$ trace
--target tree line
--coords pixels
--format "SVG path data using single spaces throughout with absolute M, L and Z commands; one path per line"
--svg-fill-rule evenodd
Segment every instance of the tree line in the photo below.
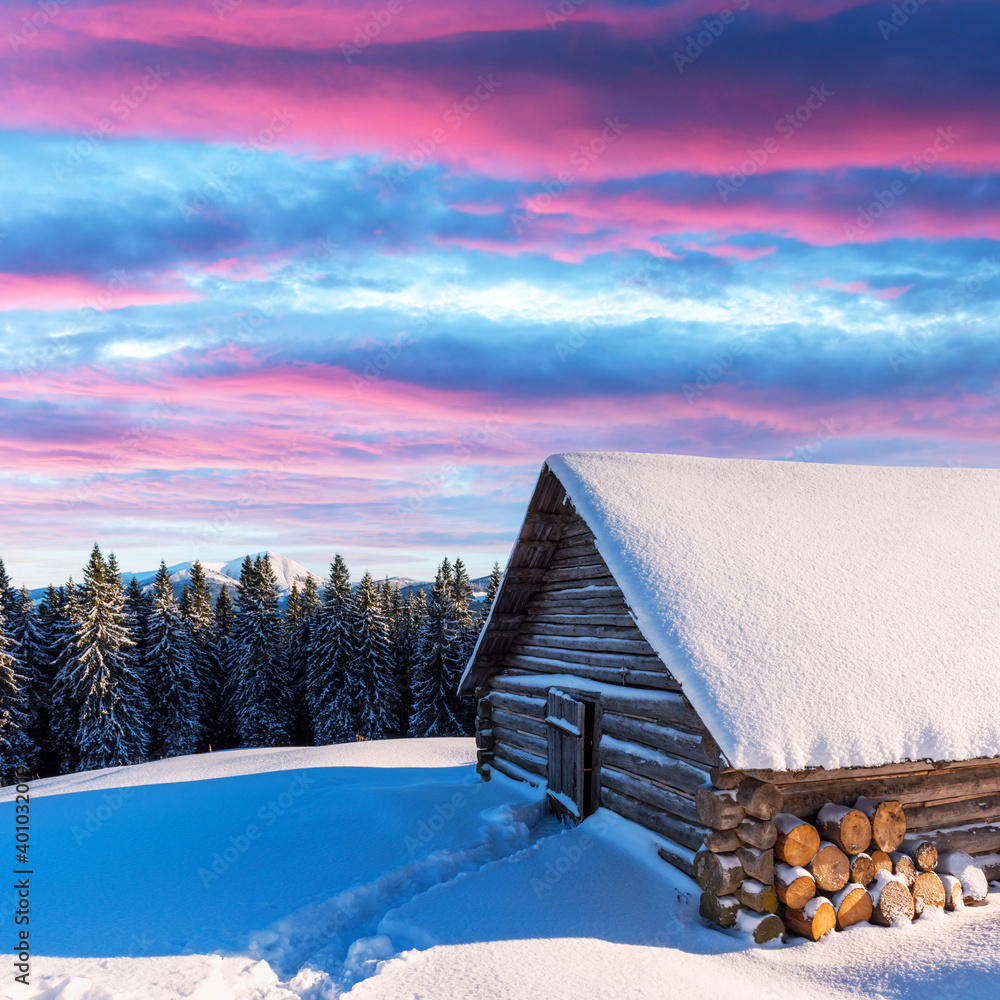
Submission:
M 222 748 L 311 745 L 400 736 L 449 736 L 473 732 L 475 702 L 457 697 L 457 685 L 500 583 L 500 566 L 494 566 L 484 606 L 474 605 L 472 584 L 461 559 L 442 561 L 431 590 L 402 593 L 386 580 L 379 585 L 367 571 L 356 588 L 342 556 L 336 555 L 322 591 L 311 577 L 301 590 L 294 583 L 284 612 L 280 611 L 277 580 L 266 556 L 244 559 L 234 600 L 225 586 L 214 601 L 199 561 L 178 600 L 164 562 L 145 591 L 134 577 L 125 586 L 113 552 L 106 560 L 95 544 L 80 585 L 50 586 L 37 606 L 26 588 L 15 590 L 0 559 L 0 775 L 22 766 L 41 776 L 122 765 Z

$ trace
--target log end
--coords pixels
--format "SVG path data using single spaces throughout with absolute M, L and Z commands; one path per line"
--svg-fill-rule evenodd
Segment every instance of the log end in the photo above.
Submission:
M 946 894 L 944 884 L 938 875 L 932 872 L 923 871 L 916 876 L 911 891 L 914 902 L 914 914 L 917 918 L 928 909 L 945 908 L 946 902 Z
M 870 921 L 873 910 L 872 898 L 860 882 L 847 887 L 843 893 L 839 895 L 836 901 L 837 921 L 837 930 L 843 930 L 849 926 Z
M 785 920 L 788 929 L 813 941 L 817 941 L 836 927 L 837 918 L 835 909 L 829 899 L 821 896 L 809 901 L 803 908 L 790 908 L 786 911 Z

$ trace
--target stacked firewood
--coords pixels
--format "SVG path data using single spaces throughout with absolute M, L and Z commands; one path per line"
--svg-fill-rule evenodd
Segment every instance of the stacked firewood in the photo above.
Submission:
M 726 789 L 706 785 L 698 790 L 696 803 L 700 820 L 710 830 L 704 837 L 705 848 L 695 855 L 695 877 L 703 891 L 700 907 L 702 916 L 716 926 L 743 929 L 760 944 L 789 931 L 817 941 L 827 932 L 867 920 L 885 926 L 912 921 L 930 907 L 950 909 L 986 898 L 986 878 L 968 855 L 957 853 L 940 856 L 932 843 L 917 836 L 907 837 L 905 810 L 898 801 L 859 798 L 852 807 L 827 803 L 811 822 L 782 811 L 782 792 L 775 786 L 734 772 L 724 777 L 734 786 Z

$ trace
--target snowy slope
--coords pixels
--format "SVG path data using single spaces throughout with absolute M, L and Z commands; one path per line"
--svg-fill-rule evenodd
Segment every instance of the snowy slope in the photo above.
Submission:
M 1000 604 L 1000 469 L 862 467 L 622 453 L 577 453 L 552 456 L 547 462 L 590 527 L 644 634 L 668 666 L 734 766 L 783 770 L 815 765 L 837 768 L 921 759 L 950 760 L 1000 756 L 1000 635 L 995 610 Z
M 33 985 L 4 986 L 5 997 L 38 1000 L 327 1000 L 346 995 L 359 1000 L 524 1000 L 624 1000 L 665 997 L 811 1000 L 901 997 L 935 1000 L 952 987 L 965 1000 L 993 1000 L 1000 991 L 1000 894 L 992 893 L 990 906 L 921 920 L 904 930 L 858 927 L 824 941 L 753 948 L 737 937 L 707 929 L 697 916 L 694 884 L 658 859 L 649 833 L 603 810 L 572 831 L 558 826 L 541 811 L 538 792 L 496 774 L 487 785 L 475 776 L 471 739 L 353 744 L 327 748 L 233 751 L 36 782 L 33 794 Z M 12 933 L 13 891 L 0 889 L 0 928 Z M 11 789 L 1 789 L 0 827 L 12 830 Z

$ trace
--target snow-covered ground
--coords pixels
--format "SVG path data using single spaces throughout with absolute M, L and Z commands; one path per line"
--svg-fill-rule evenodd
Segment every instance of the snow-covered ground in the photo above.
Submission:
M 603 810 L 575 829 L 563 829 L 542 813 L 538 792 L 498 775 L 486 785 L 475 776 L 471 739 L 373 742 L 325 748 L 231 751 L 41 781 L 32 788 L 32 986 L 13 985 L 13 957 L 4 957 L 1 996 L 53 1000 L 282 1000 L 350 997 L 354 1000 L 446 1000 L 468 998 L 607 1000 L 668 997 L 756 1000 L 879 997 L 994 1000 L 1000 995 L 1000 889 L 994 885 L 988 906 L 922 919 L 902 930 L 860 926 L 822 940 L 754 947 L 738 937 L 708 929 L 697 917 L 697 887 L 657 857 L 649 834 Z M 0 934 L 11 945 L 13 890 L 0 890 Z M 1 828 L 13 831 L 12 788 L 0 790 Z

